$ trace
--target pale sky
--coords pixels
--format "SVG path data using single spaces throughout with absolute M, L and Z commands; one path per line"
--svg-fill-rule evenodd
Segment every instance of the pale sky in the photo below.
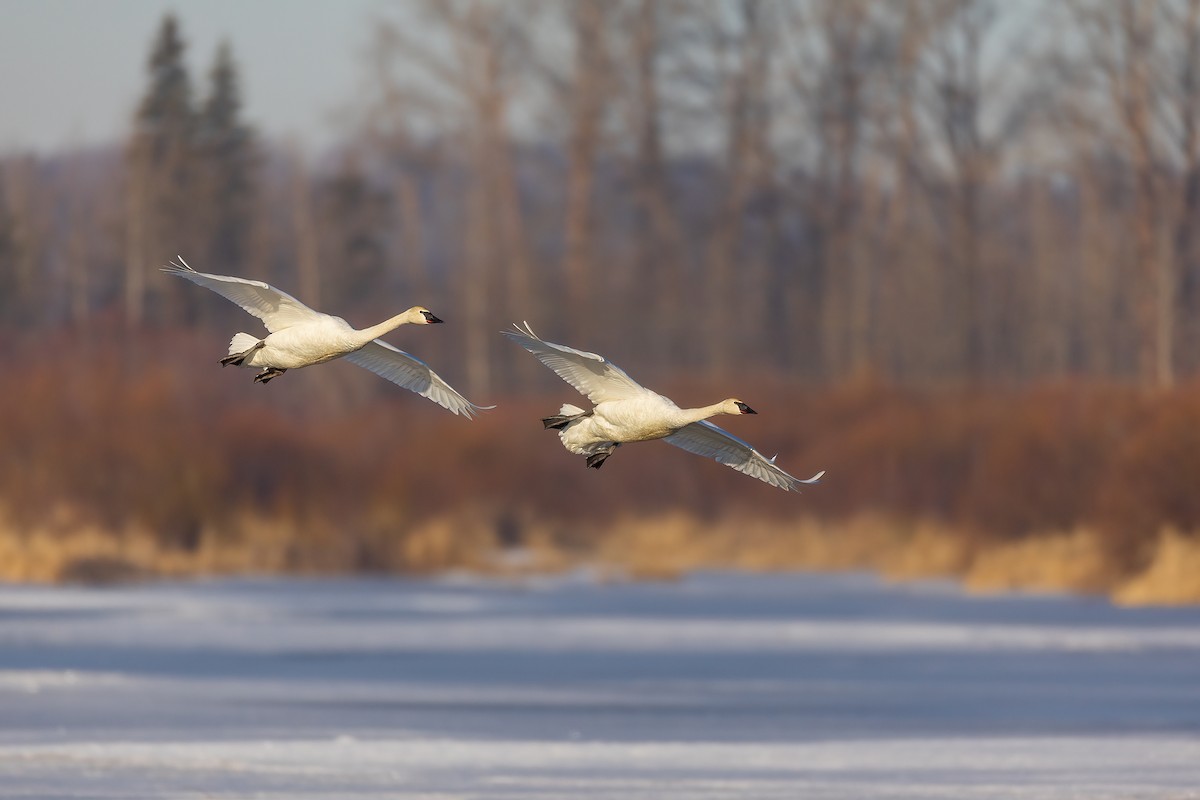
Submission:
M 309 149 L 323 148 L 339 137 L 338 113 L 354 95 L 363 73 L 359 54 L 368 40 L 371 12 L 387 0 L 0 0 L 0 154 L 19 152 L 46 153 L 69 148 L 119 140 L 127 130 L 131 116 L 146 85 L 146 60 L 161 19 L 168 12 L 175 12 L 187 45 L 186 57 L 195 90 L 202 95 L 219 40 L 228 38 L 241 73 L 245 119 L 269 137 L 292 137 Z

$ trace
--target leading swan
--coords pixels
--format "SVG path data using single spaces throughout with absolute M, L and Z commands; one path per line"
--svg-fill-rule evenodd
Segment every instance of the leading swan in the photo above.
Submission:
M 756 413 L 742 401 L 732 398 L 709 406 L 687 409 L 635 382 L 624 371 L 599 355 L 546 341 L 535 335 L 526 321 L 524 327 L 515 324 L 515 330 L 503 334 L 528 351 L 592 402 L 593 408 L 589 411 L 565 403 L 557 415 L 543 419 L 544 428 L 557 430 L 564 447 L 571 452 L 586 456 L 587 467 L 599 469 L 621 443 L 659 439 L 693 453 L 713 459 L 738 471 L 787 491 L 798 491 L 799 484 L 816 484 L 823 475 L 823 471 L 806 480 L 797 479 L 780 468 L 747 443 L 705 420 L 719 414 L 739 415 Z
M 286 293 L 261 281 L 197 272 L 178 256 L 178 263 L 173 262 L 162 270 L 214 291 L 263 321 L 269 333 L 262 340 L 248 333 L 236 333 L 230 342 L 229 353 L 220 364 L 263 368 L 253 379 L 264 384 L 288 370 L 318 364 L 341 357 L 411 391 L 429 399 L 456 414 L 470 418 L 484 408 L 471 403 L 420 360 L 376 338 L 404 324 L 431 324 L 443 322 L 427 309 L 417 306 L 369 328 L 357 331 L 343 319 L 315 311 Z

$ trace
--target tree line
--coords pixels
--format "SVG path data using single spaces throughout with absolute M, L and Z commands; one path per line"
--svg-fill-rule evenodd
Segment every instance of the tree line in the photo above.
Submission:
M 360 325 L 418 302 L 454 323 L 429 349 L 478 398 L 523 387 L 537 370 L 494 333 L 521 318 L 551 338 L 606 353 L 630 368 L 723 379 L 753 371 L 811 384 L 868 376 L 909 384 L 1017 384 L 1076 376 L 1166 387 L 1200 370 L 1200 243 L 1193 231 L 1200 205 L 1200 0 L 1067 0 L 1012 4 L 986 0 L 570 0 L 408 0 L 372 17 L 361 93 L 346 104 L 355 123 L 336 149 L 319 155 L 255 134 L 232 47 L 221 45 L 197 93 L 179 20 L 164 18 L 148 49 L 145 92 L 120 145 L 37 156 L 12 154 L 0 159 L 0 328 L 17 337 L 103 325 L 135 333 L 156 328 L 226 328 L 231 312 L 159 275 L 156 268 L 179 252 L 200 270 L 267 279 L 312 304 Z

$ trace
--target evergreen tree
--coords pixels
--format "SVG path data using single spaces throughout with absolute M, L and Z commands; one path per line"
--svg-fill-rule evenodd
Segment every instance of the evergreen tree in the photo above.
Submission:
M 200 113 L 197 143 L 204 207 L 200 218 L 205 226 L 204 234 L 208 244 L 206 255 L 208 265 L 219 272 L 242 273 L 247 263 L 254 218 L 255 198 L 254 169 L 256 157 L 253 132 L 240 118 L 242 104 L 238 74 L 229 44 L 221 42 L 211 71 L 209 91 Z
M 193 108 L 192 87 L 184 59 L 185 46 L 174 16 L 167 15 L 159 28 L 148 63 L 149 85 L 136 113 L 133 133 L 128 150 L 127 263 L 125 295 L 127 320 L 133 327 L 141 323 L 144 314 L 147 276 L 154 267 L 177 253 L 196 252 L 199 239 L 191 211 L 196 207 L 195 152 L 197 116 Z M 176 318 L 194 319 L 196 305 L 189 295 L 172 286 L 172 299 L 166 312 Z M 158 281 L 154 287 L 162 291 L 164 282 Z
M 392 212 L 392 199 L 390 193 L 372 184 L 364 173 L 357 157 L 352 154 L 343 160 L 339 170 L 324 182 L 319 193 L 319 206 L 325 241 L 323 261 L 334 268 L 325 272 L 321 295 L 332 308 L 345 308 L 371 297 L 372 288 L 384 286 L 388 253 L 387 232 Z
M 10 324 L 27 329 L 43 323 L 50 282 L 45 270 L 46 254 L 49 243 L 48 232 L 51 228 L 45 196 L 45 178 L 37 160 L 31 156 L 8 159 L 0 165 L 0 324 Z
M 17 261 L 19 257 L 17 240 L 16 225 L 7 200 L 5 167 L 0 164 L 0 326 L 19 323 L 21 301 Z
M 173 148 L 188 148 L 194 129 L 194 117 L 191 82 L 184 61 L 185 44 L 181 38 L 177 22 L 173 15 L 167 15 L 161 24 L 148 64 L 150 84 L 136 114 L 136 136 L 142 144 L 149 144 L 149 153 L 154 161 L 161 163 L 171 156 Z

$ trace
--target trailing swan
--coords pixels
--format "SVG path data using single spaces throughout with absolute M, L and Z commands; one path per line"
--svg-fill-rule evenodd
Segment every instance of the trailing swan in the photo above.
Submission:
M 220 294 L 263 322 L 269 333 L 261 339 L 247 333 L 236 333 L 230 342 L 229 355 L 221 360 L 222 366 L 232 365 L 263 369 L 253 379 L 264 384 L 288 370 L 318 364 L 341 357 L 468 419 L 484 408 L 471 403 L 417 358 L 376 338 L 404 324 L 431 324 L 443 322 L 425 308 L 416 306 L 383 322 L 362 330 L 353 329 L 344 319 L 315 311 L 289 295 L 263 282 L 195 271 L 179 256 L 177 262 L 163 268 L 163 272 L 183 278 Z
M 713 459 L 738 471 L 787 491 L 798 491 L 799 484 L 816 484 L 823 475 L 823 471 L 806 480 L 800 480 L 784 471 L 750 445 L 706 420 L 718 414 L 738 415 L 756 413 L 742 401 L 731 398 L 709 406 L 690 409 L 681 408 L 669 399 L 638 384 L 623 371 L 600 355 L 545 341 L 534 334 L 527 323 L 503 334 L 528 351 L 592 402 L 594 408 L 587 410 L 565 403 L 557 415 L 543 419 L 544 428 L 557 430 L 564 447 L 571 452 L 586 456 L 587 467 L 598 469 L 621 443 L 659 439 L 693 453 Z

